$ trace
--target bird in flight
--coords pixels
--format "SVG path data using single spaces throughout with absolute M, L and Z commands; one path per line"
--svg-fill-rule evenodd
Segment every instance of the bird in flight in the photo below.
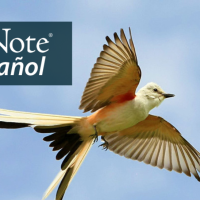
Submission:
M 136 94 L 136 90 L 141 78 L 141 71 L 138 62 L 131 34 L 131 30 L 129 28 L 130 38 L 128 42 L 124 32 L 121 28 L 120 37 L 114 32 L 114 42 L 108 37 L 106 37 L 108 45 L 104 45 L 99 57 L 94 65 L 91 74 L 84 91 L 79 108 L 84 110 L 84 112 L 91 111 L 91 115 L 87 117 L 77 117 L 56 115 L 33 113 L 15 111 L 0 109 L 0 128 L 9 128 L 13 129 L 18 128 L 31 127 L 37 132 L 50 135 L 44 137 L 44 141 L 51 142 L 49 146 L 53 148 L 53 151 L 58 151 L 55 159 L 63 159 L 61 166 L 61 170 L 49 187 L 45 193 L 43 199 L 46 199 L 55 187 L 60 183 L 56 196 L 56 200 L 62 200 L 66 190 L 86 156 L 92 145 L 100 135 L 104 142 L 102 145 L 105 149 L 109 149 L 115 153 L 130 159 L 137 160 L 160 168 L 164 168 L 170 171 L 174 170 L 180 173 L 184 173 L 188 176 L 194 175 L 197 180 L 200 181 L 198 170 L 200 173 L 200 153 L 187 141 L 183 138 L 177 129 L 163 118 L 149 114 L 150 110 L 160 105 L 164 99 L 175 96 L 172 94 L 165 93 L 156 83 L 151 82 L 144 86 Z

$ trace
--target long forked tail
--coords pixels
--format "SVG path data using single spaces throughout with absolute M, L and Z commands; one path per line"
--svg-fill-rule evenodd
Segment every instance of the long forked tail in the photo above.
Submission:
M 61 180 L 61 182 L 57 191 L 56 198 L 56 200 L 62 200 L 62 199 L 67 188 L 71 182 L 73 178 L 77 172 L 82 163 L 90 149 L 93 142 L 93 139 L 92 141 L 90 140 L 91 141 L 86 141 L 79 147 L 77 151 L 78 151 L 76 155 L 75 154 L 75 159 L 67 166 L 65 170 L 61 170 L 56 177 L 49 187 L 46 191 L 44 195 L 42 200 L 46 199 L 56 186 Z M 72 157 L 74 158 L 73 155 Z
M 42 133 L 51 133 L 51 135 L 44 137 L 44 141 L 51 141 L 50 146 L 55 151 L 59 150 L 56 159 L 61 159 L 65 156 L 61 165 L 61 170 L 49 187 L 43 196 L 43 200 L 46 199 L 56 186 L 60 183 L 57 192 L 56 196 L 56 200 L 62 200 L 65 192 L 70 183 L 77 172 L 79 168 L 90 149 L 93 142 L 93 140 L 91 137 L 87 139 L 82 139 L 78 132 L 78 126 L 80 122 L 83 118 L 79 117 L 73 117 L 57 115 L 53 115 L 36 113 L 32 113 L 15 111 L 0 109 L 0 128 L 11 128 L 13 129 L 18 128 L 31 127 L 35 129 L 35 131 Z

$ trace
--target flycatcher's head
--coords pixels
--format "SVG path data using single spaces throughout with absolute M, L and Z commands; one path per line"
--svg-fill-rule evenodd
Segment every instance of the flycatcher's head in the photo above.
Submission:
M 142 94 L 142 96 L 146 97 L 146 98 L 148 101 L 150 108 L 151 109 L 160 105 L 162 101 L 166 98 L 172 97 L 176 96 L 174 94 L 170 94 L 166 93 L 162 90 L 160 86 L 159 87 L 156 83 L 150 82 L 152 83 L 149 83 L 139 90 L 138 94 Z

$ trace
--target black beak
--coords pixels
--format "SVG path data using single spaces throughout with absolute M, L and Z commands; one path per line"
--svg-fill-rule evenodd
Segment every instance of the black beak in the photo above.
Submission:
M 172 94 L 163 93 L 162 95 L 166 98 L 173 97 L 176 95 Z

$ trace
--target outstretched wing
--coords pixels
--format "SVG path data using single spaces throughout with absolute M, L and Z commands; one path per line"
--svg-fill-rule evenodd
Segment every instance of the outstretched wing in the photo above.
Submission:
M 153 166 L 156 166 L 160 168 L 164 168 L 170 171 L 174 170 L 180 173 L 184 172 L 186 175 L 191 176 L 190 172 L 195 176 L 198 181 L 200 181 L 200 178 L 197 172 L 197 169 L 200 173 L 200 153 L 188 142 L 182 137 L 178 130 L 169 123 L 162 118 L 157 116 L 149 115 L 145 120 L 139 123 L 132 127 L 122 131 L 114 134 L 106 135 L 102 138 L 108 143 L 108 149 L 122 156 L 135 160 L 142 161 Z
M 117 102 L 127 100 L 134 98 L 136 89 L 141 77 L 141 71 L 138 65 L 137 58 L 135 50 L 133 43 L 130 28 L 130 39 L 128 44 L 125 34 L 122 28 L 121 31 L 121 41 L 116 33 L 114 33 L 115 43 L 111 41 L 110 37 L 106 37 L 108 44 L 103 46 L 103 50 L 100 54 L 100 56 L 92 69 L 91 76 L 87 84 L 82 97 L 81 104 L 79 108 L 84 109 L 84 113 L 91 110 L 93 112 L 113 102 Z

